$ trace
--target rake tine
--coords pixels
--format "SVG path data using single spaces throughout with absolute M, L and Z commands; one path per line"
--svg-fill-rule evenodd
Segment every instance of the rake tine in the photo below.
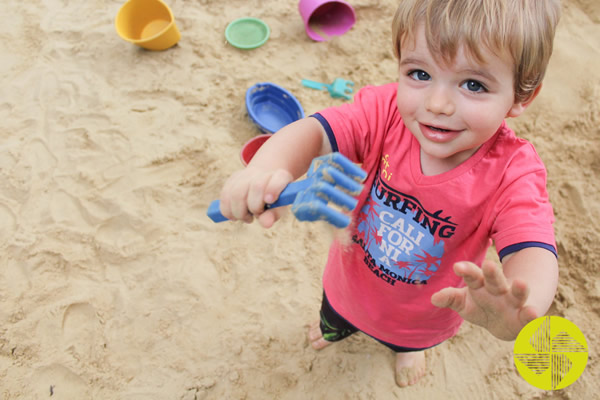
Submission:
M 302 193 L 312 193 L 315 199 L 317 198 L 325 203 L 333 203 L 348 211 L 353 210 L 357 204 L 357 200 L 353 197 L 330 184 L 324 181 L 317 181 Z M 298 196 L 294 202 L 295 203 L 301 201 Z
M 312 162 L 307 175 L 307 179 L 290 183 L 281 193 L 278 199 L 272 204 L 266 206 L 265 208 L 273 208 L 293 204 L 292 211 L 299 221 L 309 221 L 324 220 L 337 227 L 346 227 L 350 222 L 350 217 L 326 205 L 331 202 L 348 211 L 354 210 L 358 201 L 353 197 L 359 194 L 363 186 L 361 182 L 366 178 L 367 173 L 340 153 L 332 153 L 327 155 L 315 158 Z M 210 205 L 206 214 L 215 222 L 222 222 L 228 220 L 220 212 L 220 200 L 215 200 Z
M 350 221 L 350 217 L 340 212 L 329 207 L 325 203 L 318 201 L 301 201 L 292 205 L 292 211 L 297 219 L 301 221 L 314 221 L 323 220 L 339 228 L 343 228 L 349 225 Z
M 354 82 L 350 81 L 349 81 L 346 82 L 347 86 L 345 87 L 345 91 L 349 93 L 352 93 L 354 89 L 353 90 Z
M 334 152 L 314 159 L 310 165 L 308 174 L 309 176 L 325 165 L 331 166 L 337 169 L 347 176 L 357 181 L 362 182 L 367 176 L 367 172 L 338 152 Z
M 321 181 L 340 188 L 352 195 L 358 195 L 362 189 L 363 185 L 356 180 L 350 177 L 334 167 L 335 166 L 326 165 L 314 173 L 317 181 Z

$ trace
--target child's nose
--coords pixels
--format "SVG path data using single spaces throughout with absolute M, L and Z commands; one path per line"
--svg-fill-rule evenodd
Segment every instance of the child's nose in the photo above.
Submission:
M 450 89 L 439 85 L 435 85 L 430 88 L 428 95 L 425 100 L 425 106 L 427 110 L 435 114 L 452 115 L 455 111 L 455 106 Z

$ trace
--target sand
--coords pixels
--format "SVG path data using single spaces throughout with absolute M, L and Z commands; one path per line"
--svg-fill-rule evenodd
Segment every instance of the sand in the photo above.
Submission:
M 499 341 L 482 329 L 465 322 L 458 335 L 430 352 L 428 374 L 414 387 L 399 389 L 393 379 L 394 354 L 361 334 L 317 353 L 309 347 L 304 332 L 317 316 L 321 293 L 320 278 L 332 232 L 326 224 L 299 223 L 289 214 L 271 230 L 235 223 L 213 224 L 205 215 L 209 202 L 217 197 L 224 180 L 241 166 L 238 153 L 243 143 L 259 133 L 247 117 L 244 101 L 245 89 L 258 82 L 271 81 L 292 91 L 309 114 L 344 101 L 318 91 L 302 88 L 301 78 L 326 82 L 340 76 L 355 81 L 357 88 L 390 82 L 396 78 L 396 65 L 390 47 L 390 23 L 397 0 L 352 0 L 358 21 L 350 32 L 323 43 L 312 42 L 306 35 L 294 0 L 169 1 L 183 37 L 177 46 L 164 52 L 147 52 L 118 38 L 113 25 L 120 1 L 5 0 L 2 7 L 1 41 L 0 142 L 0 399 L 394 399 L 497 399 L 528 398 L 591 399 L 600 391 L 598 355 L 600 316 L 600 112 L 600 4 L 595 0 L 564 1 L 564 15 L 557 35 L 555 51 L 541 95 L 523 116 L 509 124 L 535 144 L 549 171 L 549 193 L 556 210 L 556 231 L 560 260 L 560 286 L 550 314 L 566 317 L 578 325 L 588 340 L 590 359 L 581 379 L 563 391 L 547 392 L 532 387 L 519 376 L 513 364 L 512 343 Z M 228 22 L 243 16 L 259 17 L 273 30 L 269 42 L 254 51 L 241 51 L 228 45 L 223 34 Z

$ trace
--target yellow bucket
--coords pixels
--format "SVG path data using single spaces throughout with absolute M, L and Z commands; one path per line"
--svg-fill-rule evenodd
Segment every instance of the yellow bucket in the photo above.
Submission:
M 173 14 L 171 10 L 165 3 L 160 0 L 128 0 L 120 9 L 117 14 L 115 21 L 115 25 L 117 32 L 121 38 L 149 50 L 165 50 L 175 45 L 179 40 L 181 36 L 179 31 L 176 26 Z

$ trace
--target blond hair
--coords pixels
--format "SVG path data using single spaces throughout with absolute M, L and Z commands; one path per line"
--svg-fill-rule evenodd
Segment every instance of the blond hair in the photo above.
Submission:
M 482 45 L 496 53 L 508 52 L 514 62 L 514 80 L 515 102 L 522 102 L 528 99 L 542 82 L 552 52 L 554 35 L 560 16 L 560 0 L 401 0 L 393 21 L 392 28 L 395 55 L 400 59 L 401 42 L 405 40 L 414 40 L 416 27 L 423 22 L 428 48 L 438 62 L 450 63 L 461 46 L 465 46 L 467 53 L 480 63 L 484 61 L 480 50 Z

